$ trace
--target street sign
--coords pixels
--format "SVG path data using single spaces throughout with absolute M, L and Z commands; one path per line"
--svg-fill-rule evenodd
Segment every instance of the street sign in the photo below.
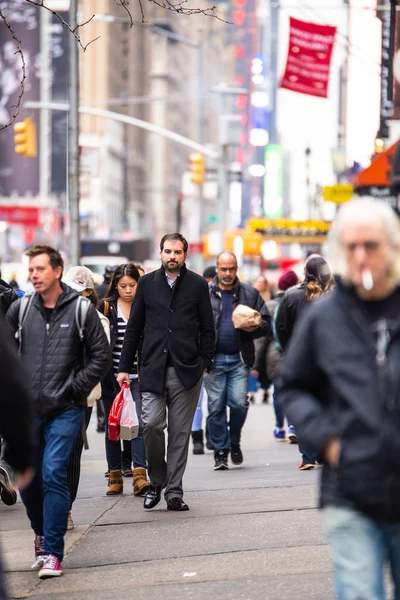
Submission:
M 323 187 L 323 198 L 325 202 L 332 202 L 336 204 L 344 203 L 350 201 L 353 196 L 354 192 L 353 186 L 349 184 L 335 184 L 337 185 L 327 186 Z

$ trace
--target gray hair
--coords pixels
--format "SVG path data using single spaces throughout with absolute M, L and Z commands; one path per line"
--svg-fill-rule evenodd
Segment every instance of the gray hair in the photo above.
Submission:
M 342 205 L 335 223 L 330 232 L 329 237 L 329 257 L 334 273 L 341 275 L 344 280 L 348 280 L 348 271 L 345 250 L 342 243 L 342 237 L 345 226 L 350 222 L 356 223 L 360 225 L 380 222 L 383 226 L 387 236 L 387 240 L 389 245 L 392 250 L 392 264 L 391 278 L 394 283 L 400 283 L 400 223 L 399 219 L 391 207 L 383 201 L 369 198 L 359 198 Z

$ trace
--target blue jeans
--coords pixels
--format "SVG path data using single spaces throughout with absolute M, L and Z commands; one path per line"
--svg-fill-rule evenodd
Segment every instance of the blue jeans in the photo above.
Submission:
M 394 600 L 400 600 L 400 524 L 390 525 L 383 525 L 378 523 L 361 513 L 352 509 L 342 507 L 328 506 L 322 510 L 331 549 L 331 556 L 335 567 L 336 587 L 336 595 L 338 600 L 385 600 L 384 579 L 384 571 L 385 561 L 389 561 L 392 577 L 395 587 Z
M 135 404 L 139 422 L 139 429 L 138 436 L 131 441 L 131 445 L 132 459 L 134 468 L 139 467 L 146 468 L 146 457 L 143 434 L 143 424 L 141 416 L 142 410 L 142 397 L 139 391 L 139 384 L 137 379 L 131 382 L 130 388 Z M 120 440 L 115 441 L 109 440 L 107 423 L 109 414 L 114 398 L 103 398 L 103 403 L 106 421 L 106 426 L 105 441 L 107 462 L 109 470 L 120 470 L 122 465 L 121 446 Z
M 45 536 L 45 554 L 55 554 L 61 562 L 64 554 L 64 537 L 66 532 L 70 502 L 70 497 L 67 476 L 70 456 L 75 442 L 82 429 L 85 407 L 72 407 L 48 421 L 39 420 L 37 424 L 37 431 L 39 447 L 35 476 L 29 486 L 20 493 L 35 534 Z
M 204 396 L 204 385 L 202 385 L 200 392 L 197 406 L 192 425 L 192 431 L 200 431 L 202 428 L 203 416 L 203 412 L 202 407 Z
M 279 393 L 276 385 L 274 383 L 273 402 L 274 410 L 275 414 L 276 426 L 277 428 L 282 429 L 284 426 L 285 413 L 282 404 L 279 400 Z M 287 418 L 288 427 L 292 425 Z
M 239 354 L 232 355 L 216 354 L 212 369 L 209 374 L 204 376 L 204 384 L 208 397 L 208 407 L 209 415 L 208 420 L 210 440 L 215 452 L 222 450 L 228 452 L 231 445 L 240 445 L 241 431 L 247 415 L 249 404 L 247 392 L 248 386 L 249 370 L 242 362 Z M 230 410 L 230 419 L 228 425 L 227 416 L 227 406 Z

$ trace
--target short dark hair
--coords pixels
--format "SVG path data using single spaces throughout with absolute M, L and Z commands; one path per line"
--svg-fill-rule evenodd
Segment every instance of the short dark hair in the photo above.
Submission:
M 188 243 L 186 239 L 179 233 L 170 233 L 172 234 L 168 234 L 164 235 L 160 242 L 160 250 L 162 251 L 164 248 L 164 243 L 167 241 L 178 241 L 182 242 L 183 246 L 184 253 L 187 253 L 188 249 Z
M 62 257 L 59 251 L 47 245 L 34 245 L 24 252 L 27 257 L 32 258 L 38 256 L 42 254 L 46 254 L 49 258 L 50 264 L 54 271 L 58 267 L 64 268 L 64 262 Z

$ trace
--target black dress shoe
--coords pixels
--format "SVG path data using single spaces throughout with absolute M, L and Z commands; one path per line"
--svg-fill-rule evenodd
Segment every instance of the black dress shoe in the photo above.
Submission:
M 147 509 L 151 509 L 155 507 L 160 501 L 161 497 L 162 487 L 160 486 L 150 486 L 145 495 L 144 502 L 144 508 Z
M 168 510 L 179 511 L 187 511 L 189 510 L 189 506 L 184 502 L 182 498 L 178 497 L 174 497 L 167 501 L 167 508 Z

